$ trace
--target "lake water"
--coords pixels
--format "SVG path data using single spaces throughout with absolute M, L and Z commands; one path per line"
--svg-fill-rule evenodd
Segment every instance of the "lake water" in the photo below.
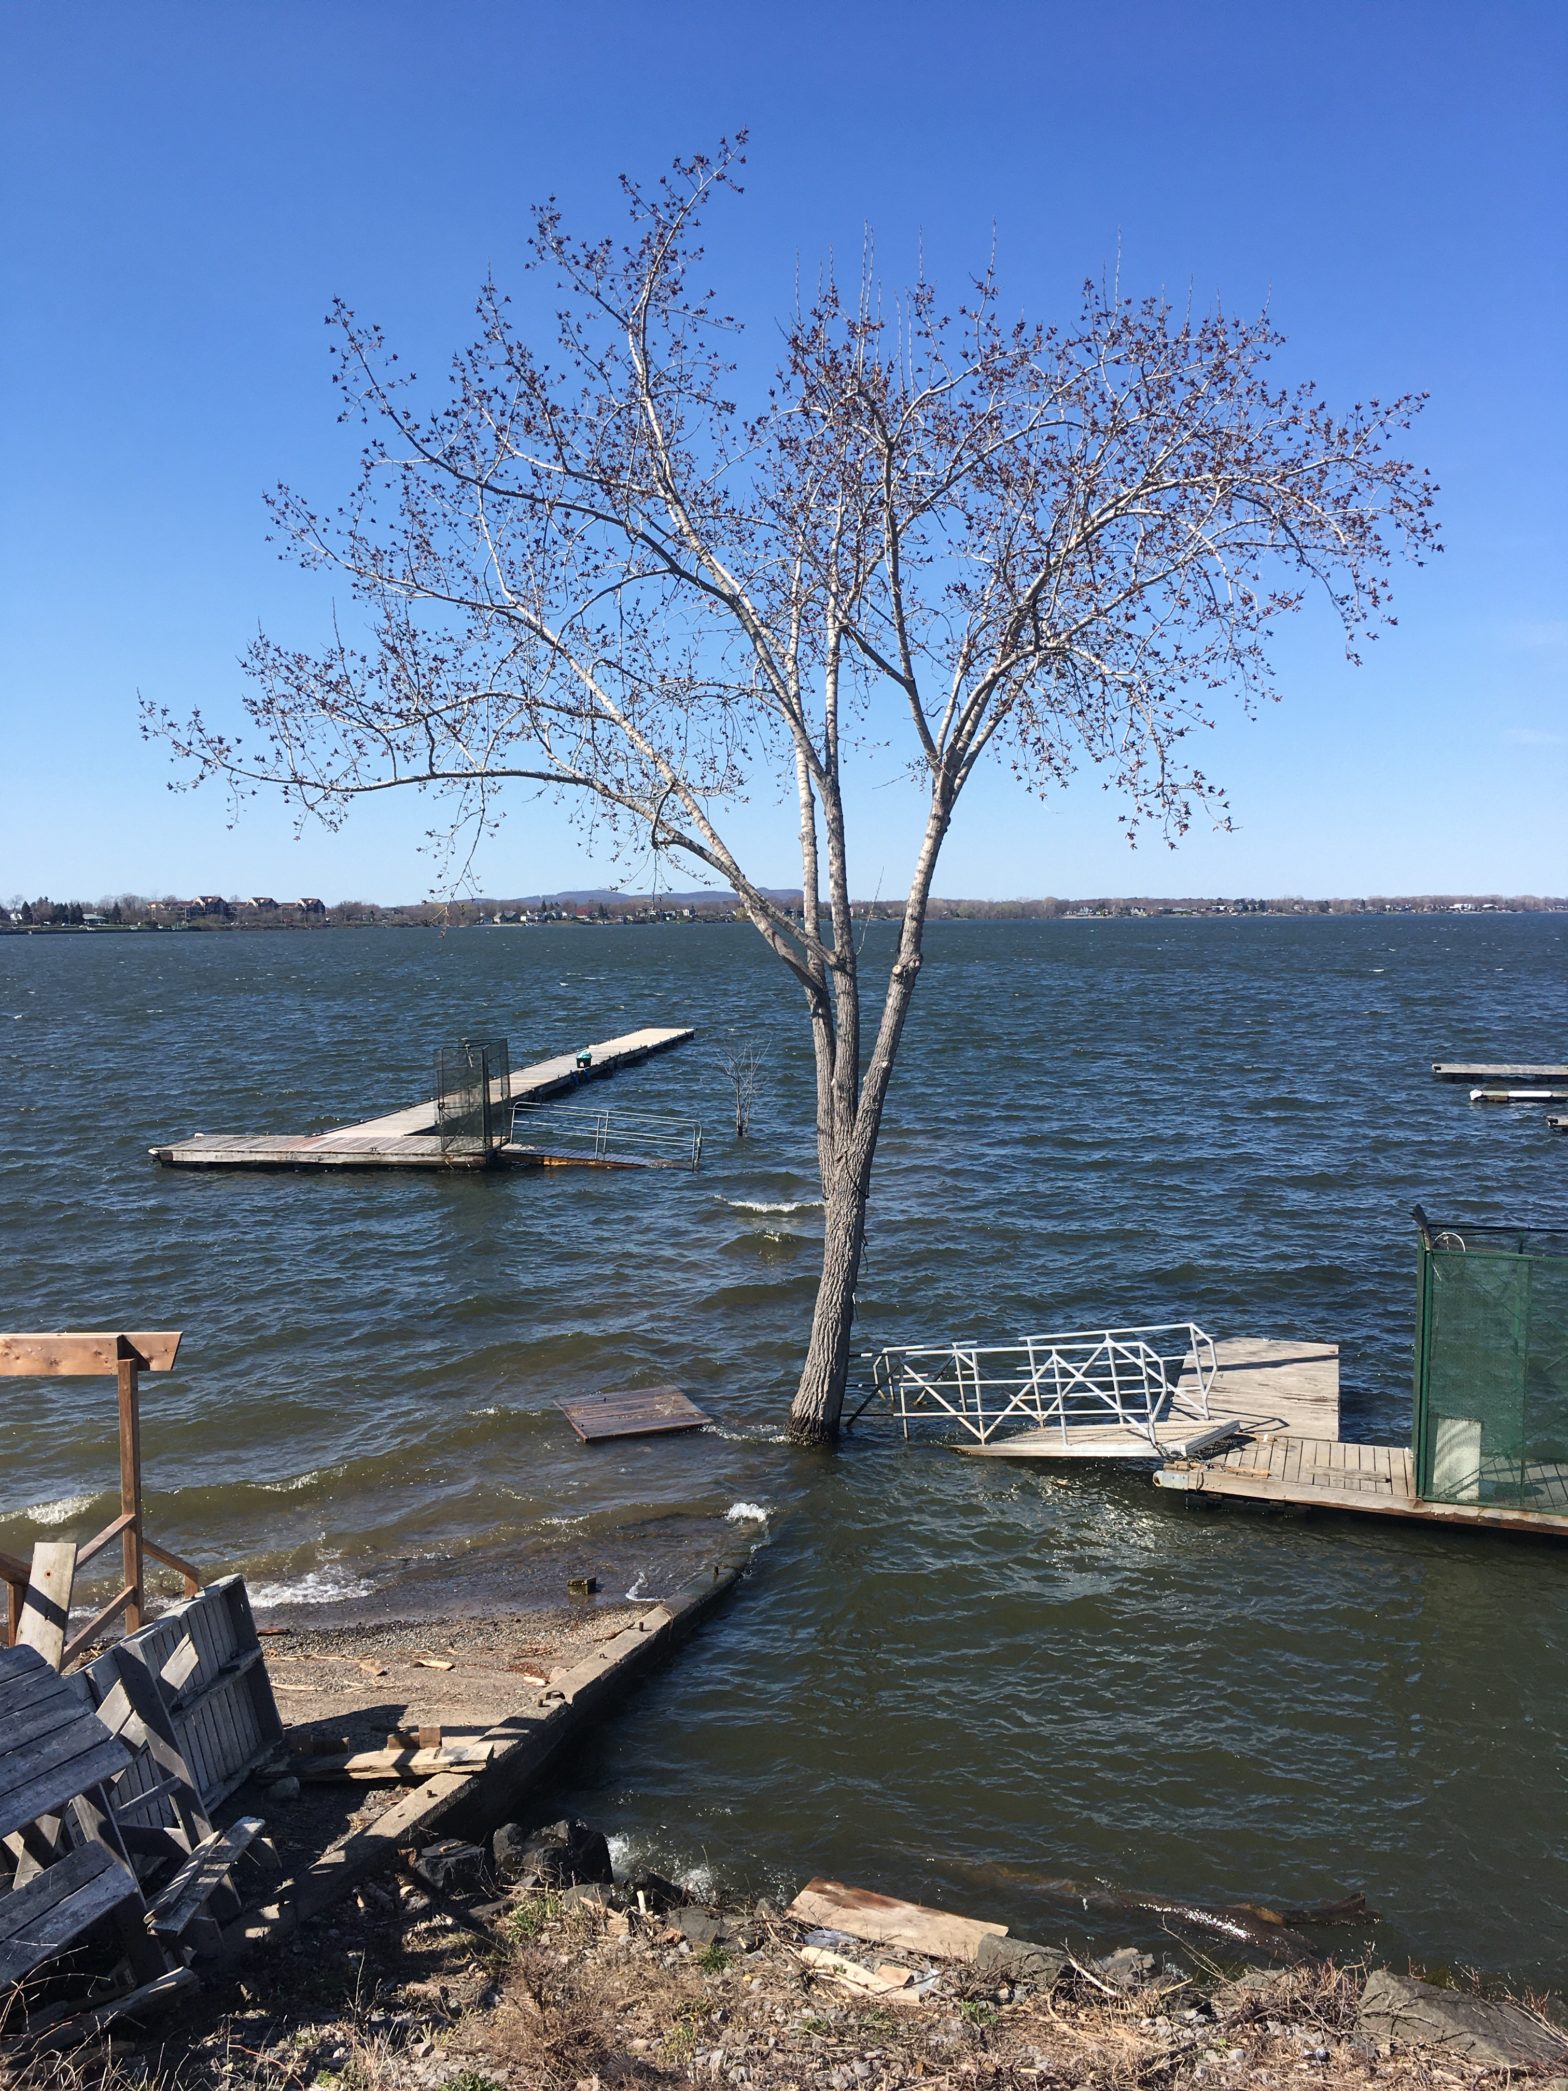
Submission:
M 566 1574 L 596 1570 L 610 1593 L 667 1589 L 723 1542 L 759 1541 L 751 1579 L 691 1648 L 588 1744 L 561 1795 L 659 1867 L 777 1891 L 820 1871 L 1059 1936 L 1073 1909 L 1041 1884 L 1059 1876 L 1208 1899 L 1298 1903 L 1361 1888 L 1384 1915 L 1377 1951 L 1560 1978 L 1568 1935 L 1568 1550 L 1551 1543 L 1237 1508 L 1202 1515 L 1134 1473 L 1036 1471 L 905 1447 L 870 1417 L 839 1455 L 800 1454 L 779 1441 L 813 1291 L 816 1245 L 809 1052 L 794 990 L 748 929 L 729 927 L 0 939 L 6 1326 L 184 1328 L 179 1371 L 146 1384 L 144 1444 L 154 1534 L 205 1564 L 242 1566 L 262 1602 L 478 1608 L 559 1596 Z M 1502 916 L 937 925 L 891 1103 L 859 1310 L 865 1345 L 1193 1317 L 1213 1332 L 1338 1340 L 1348 1434 L 1393 1439 L 1408 1428 L 1415 1198 L 1439 1216 L 1564 1219 L 1568 1148 L 1531 1113 L 1478 1109 L 1428 1075 L 1432 1058 L 1562 1059 L 1568 923 Z M 615 1080 L 600 1099 L 702 1117 L 709 1133 L 702 1173 L 214 1176 L 158 1170 L 147 1147 L 197 1131 L 310 1131 L 417 1100 L 441 1039 L 503 1031 L 517 1063 L 650 1022 L 696 1023 L 698 1042 Z M 103 1520 L 115 1464 L 107 1384 L 0 1382 L 0 1547 Z M 712 1433 L 583 1448 L 551 1404 L 560 1394 L 674 1381 L 717 1417 Z M 713 1047 L 731 1036 L 765 1044 L 767 1097 L 753 1140 L 733 1143 Z

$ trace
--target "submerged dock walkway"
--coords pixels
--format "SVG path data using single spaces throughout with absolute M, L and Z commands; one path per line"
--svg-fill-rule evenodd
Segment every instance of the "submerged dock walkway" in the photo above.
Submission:
M 390 1114 L 311 1135 L 197 1135 L 148 1150 L 154 1159 L 167 1167 L 249 1169 L 392 1168 L 482 1168 L 508 1159 L 504 1146 L 486 1154 L 452 1154 L 436 1132 L 435 1099 Z M 696 1033 L 692 1027 L 647 1027 L 589 1047 L 591 1064 L 583 1068 L 575 1051 L 512 1072 L 508 1081 L 492 1081 L 492 1104 L 499 1109 L 513 1102 L 535 1100 L 573 1088 L 580 1082 L 611 1074 L 690 1040 Z
M 1158 1486 L 1193 1496 L 1224 1496 L 1300 1507 L 1377 1514 L 1437 1523 L 1568 1536 L 1568 1471 L 1542 1480 L 1542 1508 L 1522 1509 L 1431 1501 L 1416 1496 L 1410 1447 L 1366 1444 L 1282 1434 L 1244 1441 L 1203 1460 L 1163 1466 L 1153 1477 Z

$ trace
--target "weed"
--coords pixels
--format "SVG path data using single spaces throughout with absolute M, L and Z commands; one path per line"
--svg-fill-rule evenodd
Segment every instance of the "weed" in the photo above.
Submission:
M 969 2023 L 977 2027 L 987 2027 L 994 2024 L 1001 2015 L 996 2005 L 982 1998 L 971 1998 L 961 2001 L 959 2008 L 961 2016 Z
M 559 1898 L 549 1893 L 528 1894 L 510 1911 L 504 1921 L 507 1929 L 517 1938 L 531 1942 L 537 1940 L 548 1926 L 558 1918 L 560 1911 Z
M 466 2068 L 445 2079 L 438 2091 L 503 2091 L 503 2088 L 495 2078 L 478 2069 Z
M 730 1955 L 718 1942 L 711 1942 L 699 1955 L 696 1963 L 706 1974 L 715 1975 L 723 1973 L 730 1964 Z

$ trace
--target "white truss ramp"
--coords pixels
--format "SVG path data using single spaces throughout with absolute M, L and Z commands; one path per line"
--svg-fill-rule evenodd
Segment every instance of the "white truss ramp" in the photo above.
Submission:
M 899 1346 L 875 1355 L 873 1385 L 909 1438 L 913 1425 L 956 1424 L 962 1433 L 953 1448 L 974 1455 L 1013 1458 L 1161 1459 L 1191 1457 L 1235 1433 L 1236 1419 L 1210 1417 L 1209 1395 L 1216 1369 L 1214 1341 L 1192 1322 L 1030 1336 L 1008 1345 Z

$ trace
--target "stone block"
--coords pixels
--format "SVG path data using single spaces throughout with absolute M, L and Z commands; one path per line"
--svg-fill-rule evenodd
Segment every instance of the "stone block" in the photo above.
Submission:
M 1492 2068 L 1568 2067 L 1568 2039 L 1515 2003 L 1448 1990 L 1378 1968 L 1367 1979 L 1358 2013 L 1357 2031 L 1368 2042 L 1414 2047 L 1435 2046 Z

